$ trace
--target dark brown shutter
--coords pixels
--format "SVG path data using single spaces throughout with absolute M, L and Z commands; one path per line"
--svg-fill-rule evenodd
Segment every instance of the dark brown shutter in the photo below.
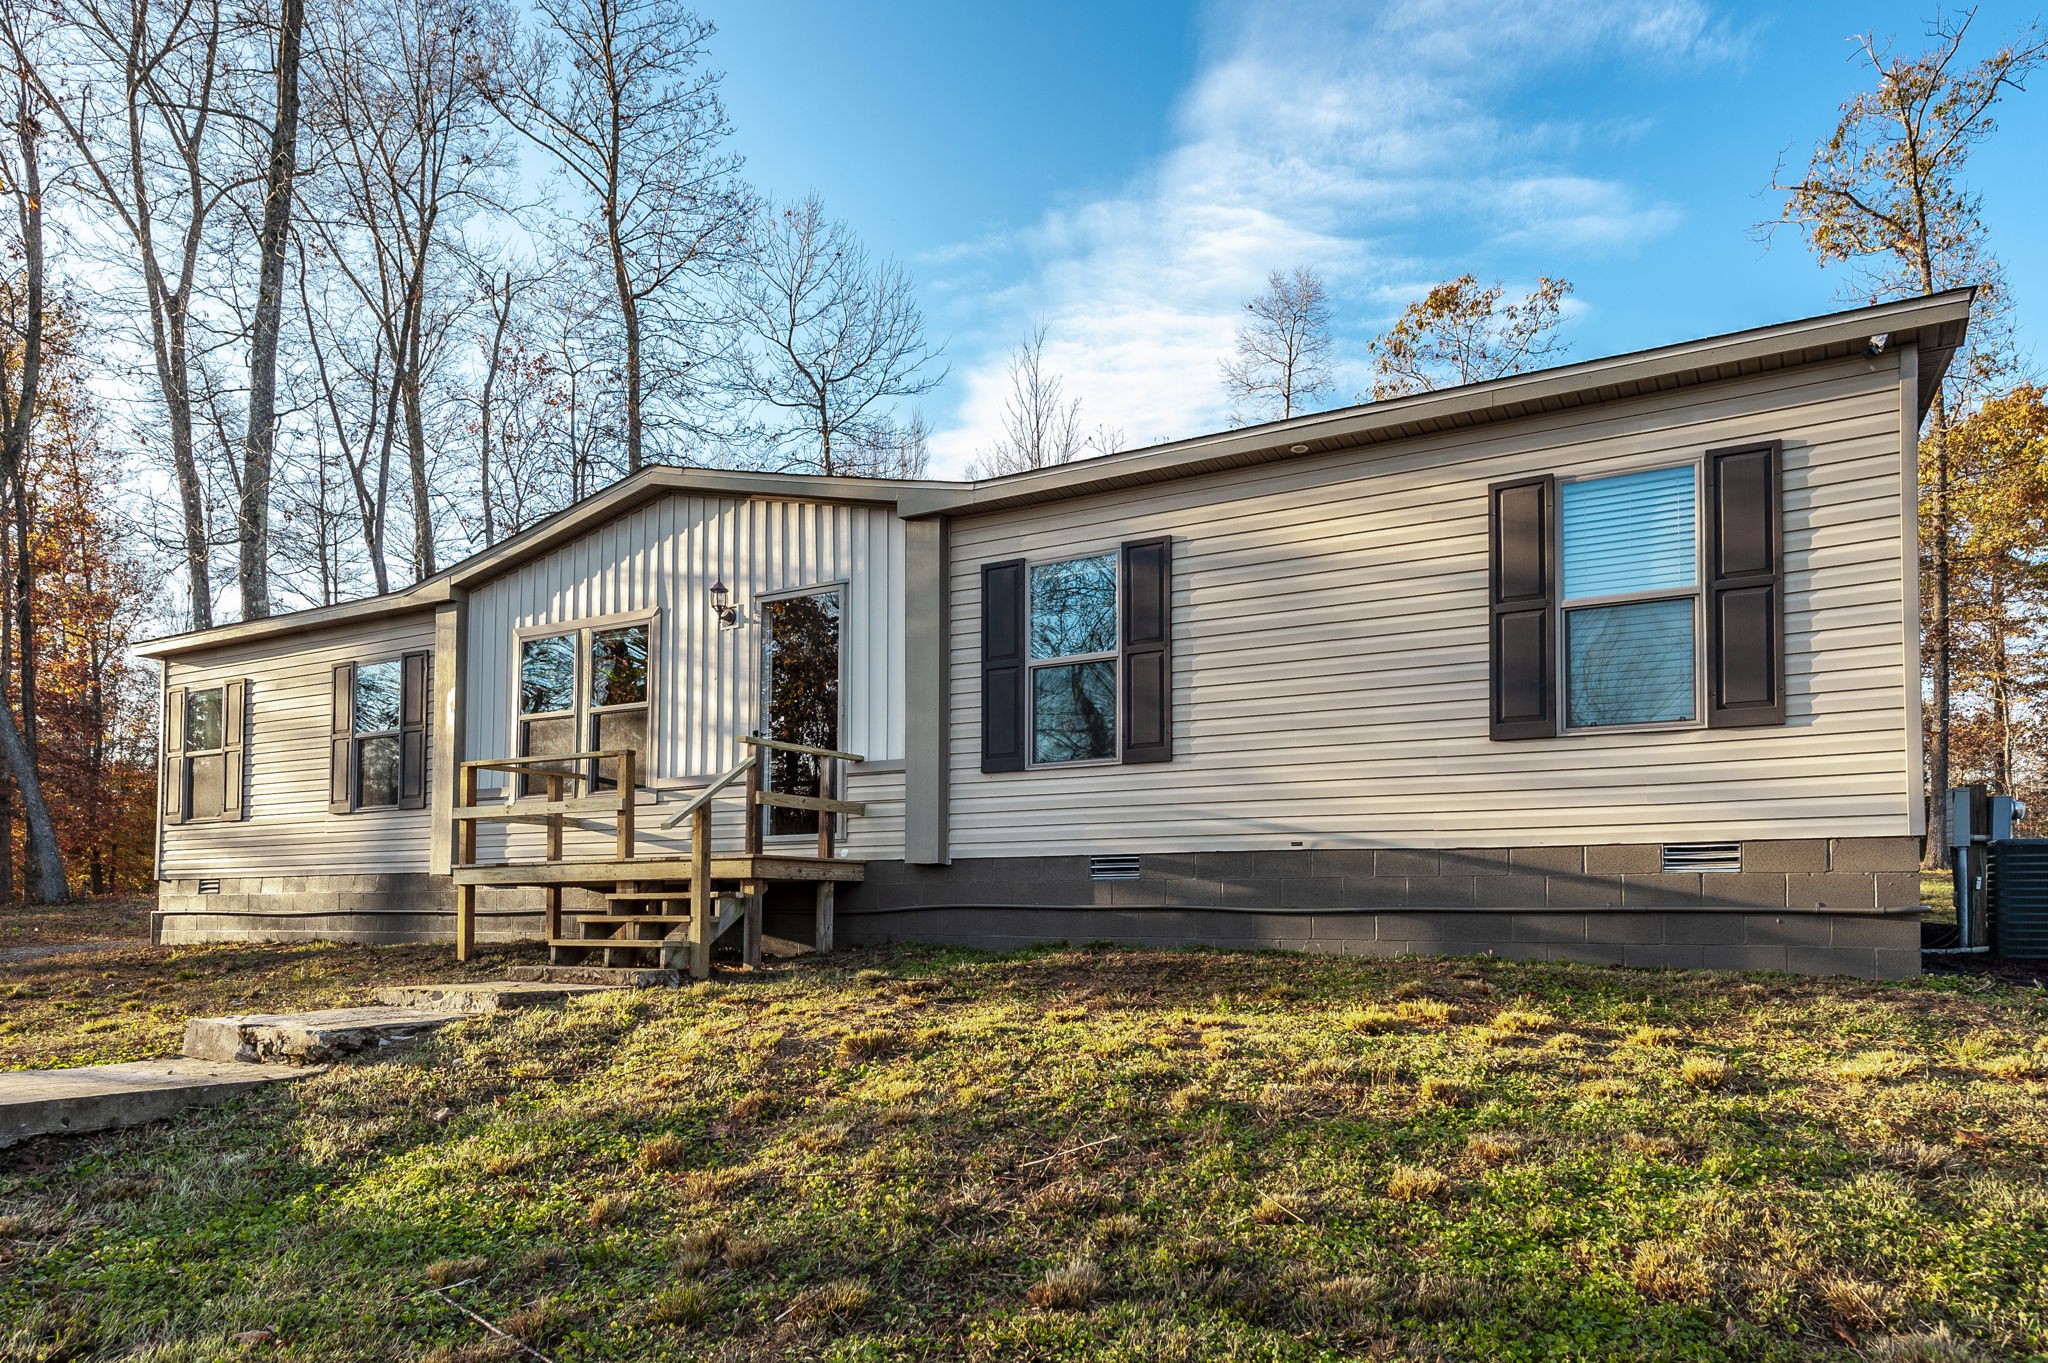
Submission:
M 187 820 L 185 793 L 186 779 L 186 763 L 184 757 L 184 731 L 186 692 L 185 688 L 172 688 L 166 692 L 163 730 L 164 784 L 164 809 L 166 824 L 182 824 Z
M 223 758 L 222 807 L 218 812 L 221 817 L 237 821 L 246 817 L 244 794 L 244 756 L 247 726 L 246 682 L 237 680 L 224 683 L 221 719 L 224 751 Z
M 1490 691 L 1490 737 L 1497 740 L 1543 738 L 1556 734 L 1556 669 L 1553 656 L 1555 613 L 1553 549 L 1554 479 L 1548 476 L 1494 484 L 1489 489 Z
M 355 686 L 355 663 L 336 664 L 332 677 L 330 744 L 330 813 L 350 813 L 354 806 L 353 709 Z
M 403 654 L 402 665 L 399 800 L 399 808 L 423 808 L 427 803 L 427 720 L 430 653 L 421 651 Z
M 1171 639 L 1172 539 L 1164 537 L 1126 542 L 1122 547 L 1123 586 L 1122 671 L 1124 710 L 1123 762 L 1128 763 L 1168 762 L 1172 759 L 1171 670 Z
M 1707 623 L 1708 727 L 1740 727 L 1784 724 L 1786 719 L 1784 685 L 1782 527 L 1780 484 L 1781 444 L 1773 443 L 1707 452 L 1705 480 L 1708 542 Z
M 1027 764 L 1026 731 L 1026 568 L 1024 560 L 1016 559 L 982 566 L 982 771 L 991 773 L 1023 770 Z

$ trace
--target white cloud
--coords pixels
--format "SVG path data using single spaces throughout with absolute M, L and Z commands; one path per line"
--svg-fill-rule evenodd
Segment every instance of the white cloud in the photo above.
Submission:
M 1000 423 L 1005 349 L 1037 318 L 1049 327 L 1048 360 L 1084 404 L 1084 420 L 1122 427 L 1135 444 L 1215 429 L 1226 417 L 1216 365 L 1229 348 L 1241 305 L 1272 271 L 1307 262 L 1323 269 L 1354 332 L 1371 332 L 1393 310 L 1384 293 L 1393 282 L 1486 268 L 1486 247 L 1611 251 L 1653 239 L 1676 223 L 1676 209 L 1577 164 L 1615 134 L 1585 123 L 1518 120 L 1510 104 L 1517 87 L 1604 59 L 1686 68 L 1740 59 L 1746 41 L 1697 0 L 1548 0 L 1509 7 L 1486 0 L 1404 0 L 1370 7 L 1327 0 L 1272 0 L 1210 13 L 1199 71 L 1178 106 L 1174 147 L 1117 195 L 1053 210 L 1001 246 L 985 240 L 933 253 L 925 262 L 928 282 L 980 300 L 981 330 L 954 338 L 959 407 L 933 438 L 935 472 L 953 474 L 994 439 Z M 1355 363 L 1341 376 L 1354 387 L 1363 377 Z

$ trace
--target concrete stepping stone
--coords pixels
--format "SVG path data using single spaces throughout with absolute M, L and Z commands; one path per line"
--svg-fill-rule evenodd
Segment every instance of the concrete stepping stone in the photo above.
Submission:
M 603 984 L 500 981 L 492 982 L 390 986 L 376 990 L 378 1003 L 393 1007 L 468 1014 L 482 1014 L 557 1003 L 578 995 L 606 992 L 611 987 Z
M 301 1079 L 322 1072 L 324 1066 L 251 1064 L 201 1059 L 173 1058 L 76 1068 L 0 1073 L 0 1148 L 42 1135 L 86 1133 L 131 1126 L 157 1120 L 193 1106 L 216 1104 L 270 1083 Z
M 242 1015 L 188 1020 L 182 1051 L 189 1058 L 241 1063 L 301 1065 L 325 1063 L 361 1052 L 409 1043 L 427 1032 L 470 1015 L 446 1009 L 380 1006 L 324 1010 L 293 1014 Z

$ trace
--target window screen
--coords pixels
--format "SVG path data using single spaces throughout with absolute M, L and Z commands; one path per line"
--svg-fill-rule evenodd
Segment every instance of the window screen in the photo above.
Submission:
M 1561 485 L 1564 657 L 1567 726 L 1577 728 L 1692 721 L 1698 717 L 1698 504 L 1696 468 L 1691 464 Z

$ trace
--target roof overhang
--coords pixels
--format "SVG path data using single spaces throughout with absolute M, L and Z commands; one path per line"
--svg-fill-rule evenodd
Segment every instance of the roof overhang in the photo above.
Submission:
M 1238 467 L 1472 428 L 1914 344 L 1919 350 L 1919 411 L 1923 417 L 1967 329 L 1975 289 L 1957 290 L 1692 341 L 975 481 L 898 480 L 650 466 L 411 587 L 376 597 L 147 641 L 134 649 L 141 657 L 160 658 L 308 631 L 399 612 L 430 609 L 464 598 L 468 590 L 664 496 L 674 493 L 883 506 L 906 518 L 976 514 L 1112 491 Z

